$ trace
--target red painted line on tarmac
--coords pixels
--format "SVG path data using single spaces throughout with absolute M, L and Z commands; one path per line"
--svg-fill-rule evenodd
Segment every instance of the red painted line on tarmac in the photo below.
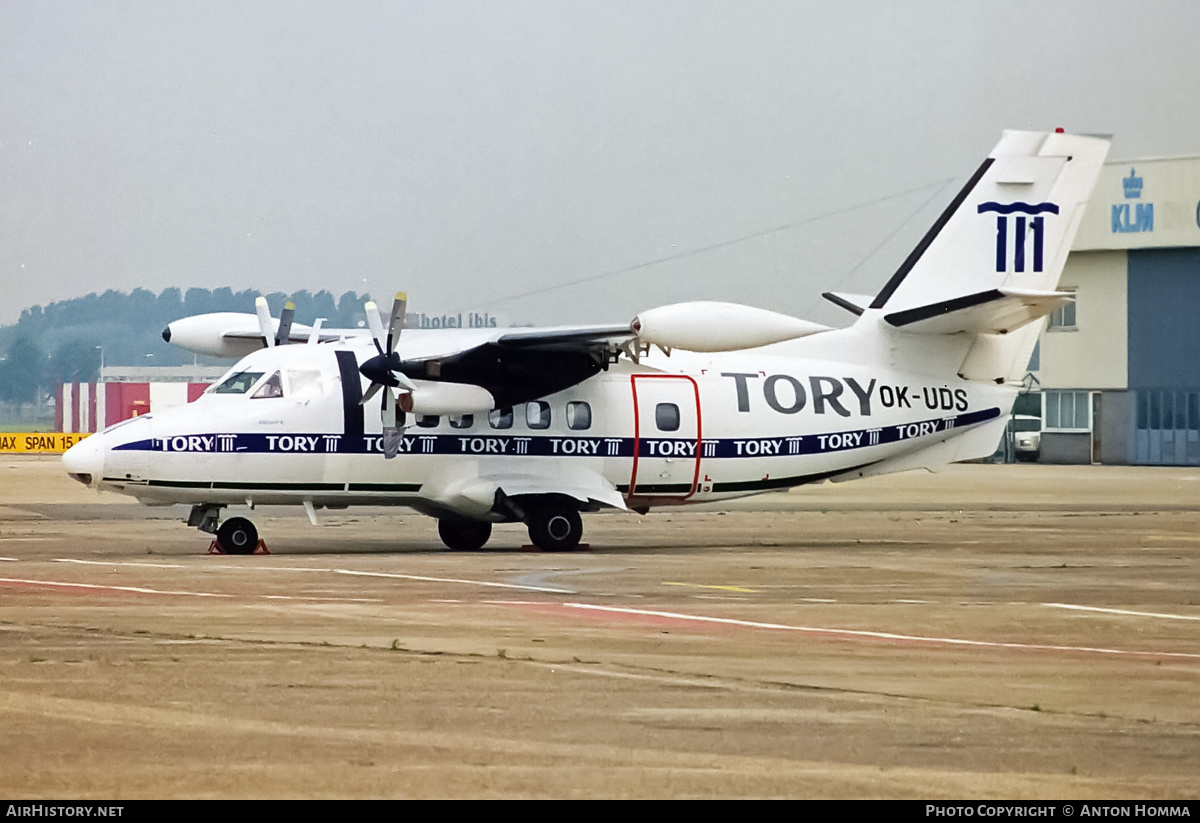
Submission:
M 641 625 L 684 627 L 715 627 L 761 629 L 839 639 L 904 644 L 935 645 L 1008 650 L 1066 652 L 1138 657 L 1200 660 L 1200 653 L 1160 651 L 1146 651 L 1093 647 L 974 640 L 959 638 L 911 635 L 888 632 L 794 625 L 716 617 L 683 613 L 579 603 L 550 603 L 531 605 L 510 601 L 493 601 L 507 605 L 527 608 L 546 613 L 569 614 L 580 616 L 587 615 L 612 621 L 635 622 Z

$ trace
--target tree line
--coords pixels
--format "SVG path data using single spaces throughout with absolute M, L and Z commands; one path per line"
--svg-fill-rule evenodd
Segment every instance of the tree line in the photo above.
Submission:
M 129 293 L 111 290 L 24 309 L 17 323 L 0 329 L 0 402 L 11 404 L 39 403 L 61 382 L 96 382 L 102 358 L 105 366 L 167 366 L 191 364 L 224 365 L 228 362 L 200 356 L 164 342 L 160 333 L 169 323 L 186 316 L 221 311 L 253 313 L 260 291 L 190 288 L 185 291 L 172 286 L 157 294 L 141 288 Z M 289 295 L 279 292 L 264 295 L 275 318 L 289 298 L 296 306 L 295 322 L 311 324 L 319 317 L 325 318 L 324 327 L 353 328 L 363 321 L 365 296 L 348 290 L 338 298 L 324 290 L 313 293 L 302 291 Z

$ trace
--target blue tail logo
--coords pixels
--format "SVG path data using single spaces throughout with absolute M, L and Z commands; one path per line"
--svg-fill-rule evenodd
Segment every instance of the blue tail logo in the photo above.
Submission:
M 993 212 L 997 214 L 996 246 L 995 256 L 996 272 L 1000 273 L 1008 271 L 1009 257 L 1009 216 L 1017 214 L 1013 221 L 1012 264 L 1014 272 L 1026 272 L 1028 237 L 1032 235 L 1032 272 L 1042 272 L 1044 260 L 1044 213 L 1059 214 L 1059 207 L 1055 204 L 1047 202 L 1036 204 L 1020 202 L 1005 204 L 989 201 L 978 205 L 978 213 Z

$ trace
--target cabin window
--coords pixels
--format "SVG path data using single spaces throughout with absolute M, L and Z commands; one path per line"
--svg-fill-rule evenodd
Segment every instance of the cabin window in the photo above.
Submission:
M 591 424 L 591 411 L 590 406 L 587 402 L 579 401 L 567 403 L 566 414 L 568 427 L 573 430 L 585 430 L 590 428 Z
M 448 418 L 451 427 L 457 429 L 470 429 L 473 425 L 473 414 L 463 414 L 465 415 L 451 416 Z
M 549 403 L 545 401 L 532 401 L 526 404 L 526 421 L 529 428 L 534 429 L 546 429 L 550 427 L 551 423 L 551 413 Z
M 288 370 L 288 396 L 294 399 L 312 398 L 322 396 L 324 392 L 322 377 L 322 372 L 315 370 Z
M 659 430 L 671 432 L 676 431 L 680 428 L 680 413 L 679 408 L 676 404 L 670 403 L 660 403 L 656 405 L 655 416 L 656 425 Z
M 280 398 L 284 396 L 281 374 L 277 371 L 269 378 L 262 383 L 252 396 L 254 399 L 271 398 Z
M 513 426 L 514 418 L 513 407 L 504 407 L 490 411 L 488 417 L 490 426 L 494 429 L 509 429 Z
M 440 416 L 436 415 L 418 415 L 416 418 L 416 426 L 423 428 L 434 428 L 438 426 L 440 422 Z
M 264 372 L 241 371 L 232 375 L 210 390 L 214 394 L 244 394 L 263 376 Z

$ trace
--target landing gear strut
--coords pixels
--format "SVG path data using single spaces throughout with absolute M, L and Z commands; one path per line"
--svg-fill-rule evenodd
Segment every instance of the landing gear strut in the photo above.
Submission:
M 492 526 L 491 522 L 463 519 L 447 518 L 439 518 L 438 525 L 439 535 L 445 545 L 452 550 L 469 551 L 477 550 L 483 547 L 491 536 Z
M 555 552 L 573 550 L 578 546 L 582 537 L 582 520 L 578 509 L 566 502 L 553 500 L 532 509 L 526 522 L 531 542 L 541 550 Z

